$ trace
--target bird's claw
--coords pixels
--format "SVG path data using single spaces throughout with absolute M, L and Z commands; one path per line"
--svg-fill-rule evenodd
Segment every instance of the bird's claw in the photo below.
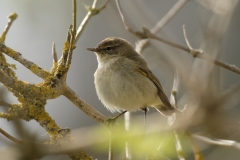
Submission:
M 116 122 L 116 117 L 113 118 L 108 118 L 105 123 L 108 129 L 109 128 L 111 127 L 111 129 Z

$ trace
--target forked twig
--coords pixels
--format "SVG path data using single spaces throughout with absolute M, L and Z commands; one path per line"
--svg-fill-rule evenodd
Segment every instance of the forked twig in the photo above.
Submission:
M 98 10 L 96 7 L 96 5 L 98 0 L 94 0 L 94 1 L 91 7 L 89 6 L 85 6 L 85 7 L 88 11 L 86 15 L 82 21 L 78 29 L 77 30 L 75 39 L 76 39 L 75 43 L 77 42 L 85 27 L 89 20 L 92 16 L 97 14 L 103 10 L 110 1 L 111 0 L 106 0 L 106 1 L 101 7 L 100 6 Z
M 156 24 L 151 30 L 151 32 L 155 34 L 161 30 L 180 10 L 186 3 L 186 2 L 190 0 L 178 0 L 174 5 L 158 23 L 156 23 Z M 136 48 L 139 53 L 141 53 L 144 48 L 146 48 L 146 47 L 149 43 L 150 39 L 148 38 L 148 39 L 140 40 L 136 43 L 136 45 L 137 43 Z

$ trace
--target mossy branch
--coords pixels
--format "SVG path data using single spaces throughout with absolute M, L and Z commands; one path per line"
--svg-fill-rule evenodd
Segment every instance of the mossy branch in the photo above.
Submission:
M 48 99 L 54 99 L 62 95 L 66 96 L 71 101 L 84 112 L 102 125 L 108 119 L 95 109 L 85 102 L 67 86 L 66 81 L 67 75 L 71 62 L 73 50 L 75 49 L 76 38 L 80 35 L 90 17 L 98 13 L 105 8 L 105 7 L 110 0 L 107 0 L 105 4 L 97 10 L 95 7 L 98 0 L 93 1 L 93 7 L 89 10 L 90 16 L 84 19 L 80 26 L 80 30 L 76 36 L 76 0 L 73 0 L 73 23 L 69 28 L 66 40 L 63 49 L 61 58 L 58 61 L 55 49 L 55 43 L 52 48 L 53 61 L 53 65 L 50 71 L 47 71 L 25 58 L 18 52 L 5 45 L 4 42 L 6 35 L 12 23 L 16 18 L 18 14 L 11 14 L 7 25 L 0 38 L 0 82 L 11 92 L 17 97 L 19 103 L 15 104 L 8 104 L 9 109 L 7 113 L 0 113 L 0 118 L 4 118 L 8 120 L 12 120 L 18 118 L 28 121 L 33 120 L 37 121 L 47 132 L 50 136 L 50 141 L 47 143 L 52 147 L 70 143 L 72 138 L 69 133 L 69 129 L 61 129 L 46 111 L 44 108 Z M 32 84 L 19 80 L 15 75 L 14 66 L 7 63 L 6 59 L 3 53 L 19 62 L 33 73 L 44 80 L 42 83 L 36 84 Z M 85 153 L 86 152 L 80 149 L 67 153 L 71 159 L 93 159 Z

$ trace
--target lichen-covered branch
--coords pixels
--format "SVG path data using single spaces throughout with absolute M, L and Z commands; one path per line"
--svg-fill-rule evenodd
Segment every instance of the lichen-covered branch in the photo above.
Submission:
M 85 113 L 103 125 L 107 118 L 85 102 L 79 97 L 67 86 L 66 81 L 67 73 L 69 69 L 71 62 L 73 50 L 75 49 L 76 35 L 76 0 L 73 0 L 73 23 L 69 28 L 66 41 L 64 45 L 61 58 L 58 60 L 55 48 L 55 44 L 53 44 L 52 51 L 53 61 L 53 65 L 50 71 L 45 70 L 25 58 L 18 52 L 5 45 L 4 42 L 6 35 L 13 21 L 16 17 L 16 14 L 10 15 L 8 24 L 0 38 L 0 81 L 18 99 L 19 103 L 7 105 L 9 109 L 6 113 L 0 112 L 0 118 L 4 118 L 8 120 L 12 120 L 18 118 L 28 121 L 33 120 L 37 121 L 47 132 L 50 136 L 50 141 L 46 143 L 51 147 L 62 146 L 71 143 L 72 138 L 69 129 L 61 129 L 46 111 L 45 107 L 47 99 L 54 99 L 62 95 L 66 96 L 70 100 Z M 41 83 L 37 84 L 32 84 L 19 80 L 15 75 L 15 66 L 8 64 L 4 54 L 5 54 L 19 62 L 35 74 L 45 80 Z M 93 159 L 84 152 L 81 148 L 73 151 L 64 153 L 69 155 L 70 158 L 75 159 Z M 92 7 L 88 8 L 90 16 L 97 14 L 104 9 L 107 4 L 110 0 L 107 0 L 105 4 L 97 10 L 96 5 L 97 0 L 94 0 Z M 85 22 L 84 20 L 78 34 L 80 35 L 90 17 L 89 16 Z M 6 104 L 1 101 L 0 105 L 5 106 Z
M 13 13 L 9 15 L 8 18 L 8 22 L 3 32 L 2 31 L 2 35 L 0 37 L 0 42 L 4 43 L 5 39 L 6 39 L 6 35 L 8 32 L 12 24 L 17 17 L 18 15 L 15 13 Z
M 26 59 L 18 52 L 8 47 L 2 43 L 0 43 L 0 51 L 4 53 L 10 57 L 14 59 L 23 65 L 27 68 L 32 72 L 41 78 L 45 79 L 50 76 L 49 72 L 46 71 L 32 62 Z

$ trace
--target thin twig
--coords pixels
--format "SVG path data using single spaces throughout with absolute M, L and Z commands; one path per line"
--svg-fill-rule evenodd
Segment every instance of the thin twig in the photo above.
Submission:
M 0 37 L 0 42 L 4 43 L 6 36 L 6 35 L 8 32 L 13 22 L 17 17 L 18 15 L 15 13 L 11 13 L 13 14 L 10 14 L 8 18 L 8 22 L 3 32 L 2 31 L 2 35 Z
M 98 122 L 103 125 L 105 125 L 105 123 L 107 120 L 108 119 L 94 108 L 81 99 L 70 87 L 66 86 L 66 89 L 65 87 L 63 95 L 67 98 L 73 103 L 80 109 L 84 112 L 89 116 Z
M 116 4 L 121 17 L 123 23 L 126 30 L 135 35 L 138 36 L 138 33 L 131 28 L 128 24 L 123 13 L 121 6 L 119 2 L 119 0 L 116 0 Z
M 194 141 L 191 133 L 187 133 L 187 135 L 191 145 L 195 159 L 196 160 L 204 160 L 204 158 L 198 147 L 195 143 Z
M 185 51 L 190 53 L 191 54 L 195 57 L 197 57 L 206 60 L 226 69 L 236 73 L 239 74 L 240 74 L 240 70 L 237 66 L 228 64 L 224 62 L 217 60 L 214 59 L 207 55 L 202 52 L 202 50 L 191 49 L 173 42 L 166 40 L 158 36 L 153 33 L 148 29 L 145 27 L 143 27 L 143 32 L 138 31 L 134 31 L 128 24 L 123 14 L 121 7 L 119 3 L 119 0 L 116 0 L 116 3 L 121 17 L 125 28 L 127 30 L 136 36 L 142 38 L 150 38 L 155 39 L 162 42 L 167 44 L 173 47 L 178 48 Z M 183 4 L 186 2 L 182 1 L 183 3 L 178 2 L 180 4 L 178 9 L 180 9 Z M 136 49 L 139 51 L 142 49 Z M 161 29 L 160 26 L 159 28 Z M 177 11 L 176 9 L 175 11 Z M 185 36 L 186 37 L 186 33 Z M 184 38 L 186 39 L 188 38 Z
M 53 41 L 52 46 L 52 52 L 53 62 L 56 63 L 58 61 L 57 54 L 55 46 L 55 43 Z
M 130 112 L 126 112 L 124 115 L 124 126 L 126 131 L 129 131 L 130 129 L 130 125 L 131 113 Z M 125 144 L 125 158 L 127 159 L 131 159 L 131 152 L 129 144 L 130 143 L 126 141 Z
M 71 62 L 72 58 L 72 54 L 75 47 L 74 48 L 76 33 L 76 19 L 77 9 L 76 4 L 77 6 L 76 0 L 74 0 L 72 1 L 73 5 L 73 9 L 72 26 L 70 28 L 70 33 L 69 31 L 70 37 L 70 44 L 68 52 L 67 61 L 66 63 L 69 69 L 70 66 L 69 66 Z
M 186 2 L 190 0 L 178 0 L 174 5 L 166 14 L 151 30 L 151 32 L 155 34 L 161 30 L 180 10 L 186 3 Z M 141 53 L 144 48 L 146 48 L 146 47 L 149 43 L 150 39 L 148 38 L 149 39 L 140 40 L 135 44 L 137 44 L 136 46 L 138 53 Z
M 72 16 L 73 20 L 72 19 L 73 23 L 72 21 L 73 26 L 73 32 L 75 36 L 76 32 L 76 23 L 77 19 L 76 21 L 77 9 L 77 4 L 76 0 L 72 0 L 73 8 L 73 16 L 72 14 L 73 18 Z
M 192 134 L 192 137 L 201 141 L 211 144 L 221 146 L 230 147 L 240 150 L 240 143 L 235 141 L 229 140 L 218 139 L 214 139 L 198 135 L 194 134 Z
M 2 100 L 0 100 L 0 106 L 7 107 L 9 108 L 13 106 L 12 105 Z
M 42 147 L 46 147 L 47 145 L 47 144 L 36 142 L 29 141 L 18 139 L 12 136 L 1 128 L 0 129 L 0 133 L 4 135 L 6 137 L 13 142 L 21 145 L 26 144 L 33 144 L 38 145 Z
M 108 156 L 108 160 L 113 160 L 113 147 L 112 142 L 113 144 L 112 140 L 112 136 L 110 130 L 109 133 L 109 147 Z
M 179 137 L 178 133 L 175 131 L 173 131 L 174 133 L 175 138 L 176 142 L 175 144 L 177 152 L 177 153 L 179 160 L 185 160 L 186 158 L 184 154 L 183 150 Z
M 171 105 L 172 105 L 177 108 L 178 108 L 177 105 L 177 95 L 180 81 L 178 71 L 176 70 L 175 72 L 173 85 L 171 93 L 170 100 Z M 175 141 L 175 145 L 177 153 L 179 160 L 185 160 L 186 158 L 184 154 L 183 148 L 180 141 L 179 136 L 177 132 L 177 131 L 174 130 L 173 133 L 175 137 L 176 143 Z M 170 125 L 171 126 L 174 122 L 176 118 L 174 113 L 171 117 L 169 117 L 168 121 Z
M 86 15 L 82 21 L 78 29 L 77 30 L 75 43 L 77 42 L 85 27 L 89 20 L 92 16 L 97 14 L 103 10 L 110 1 L 111 0 L 107 0 L 98 10 L 96 7 L 96 5 L 98 0 L 94 0 L 94 3 L 93 1 L 92 7 L 88 6 L 85 7 L 88 11 Z
M 10 57 L 17 61 L 27 68 L 32 72 L 38 76 L 43 79 L 45 79 L 50 76 L 49 72 L 44 70 L 44 69 L 38 66 L 32 62 L 26 59 L 18 52 L 8 47 L 4 44 L 0 42 L 0 51 L 4 53 Z
M 19 144 L 23 144 L 24 142 L 23 141 L 16 138 L 12 136 L 5 131 L 1 128 L 0 129 L 0 133 L 2 134 L 10 140 L 14 142 L 15 143 Z
M 190 50 L 194 50 L 193 49 L 189 41 L 188 40 L 186 31 L 185 26 L 185 25 L 182 26 L 183 30 L 184 38 L 187 45 Z
M 228 64 L 219 60 L 214 59 L 208 55 L 203 53 L 203 51 L 198 49 L 191 50 L 191 49 L 186 47 L 170 41 L 164 39 L 156 35 L 151 33 L 150 30 L 145 27 L 143 27 L 144 34 L 143 32 L 143 34 L 147 37 L 160 41 L 167 44 L 171 46 L 185 51 L 191 54 L 195 57 L 203 59 L 213 63 L 216 65 L 231 71 L 236 73 L 239 74 L 240 74 L 240 69 L 234 65 Z

